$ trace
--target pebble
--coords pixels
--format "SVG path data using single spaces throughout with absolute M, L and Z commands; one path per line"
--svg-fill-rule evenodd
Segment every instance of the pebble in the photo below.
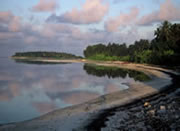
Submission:
M 144 105 L 144 107 L 148 107 L 151 106 L 149 102 L 145 102 Z
M 149 100 L 144 101 L 142 105 L 136 106 L 137 105 L 131 106 L 127 109 L 125 108 L 120 108 L 118 112 L 114 114 L 117 117 L 110 116 L 106 122 L 105 126 L 102 131 L 106 131 L 131 130 L 170 130 L 175 131 L 179 129 L 180 122 L 179 105 L 177 98 L 179 99 L 179 96 L 176 96 L 174 92 L 170 93 L 172 94 L 167 94 L 167 96 L 162 96 L 164 97 L 172 100 L 171 102 L 167 102 L 166 98 L 162 100 L 162 97 L 159 98 L 152 101 L 148 102 Z
M 156 112 L 160 115 L 162 115 L 166 113 L 166 110 L 159 110 Z
M 166 110 L 166 107 L 164 106 L 160 106 L 160 110 Z
M 155 116 L 155 114 L 156 110 L 151 110 L 146 113 L 150 114 L 148 115 Z

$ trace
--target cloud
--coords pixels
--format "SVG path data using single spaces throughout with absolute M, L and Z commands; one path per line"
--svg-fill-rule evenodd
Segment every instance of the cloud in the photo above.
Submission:
M 81 9 L 79 10 L 75 8 L 74 8 L 70 11 L 63 14 L 59 16 L 53 14 L 46 20 L 49 21 L 54 21 L 64 23 L 81 24 L 86 24 L 97 23 L 101 21 L 107 13 L 109 9 L 109 5 L 103 3 L 103 0 L 85 0 L 87 1 L 83 4 Z
M 130 43 L 138 39 L 139 34 L 136 31 L 136 29 L 131 29 L 127 32 L 122 31 L 116 32 L 109 32 L 105 30 L 90 29 L 85 31 L 81 30 L 82 29 L 77 26 L 72 24 L 58 23 L 45 23 L 40 25 L 27 22 L 23 21 L 23 19 L 17 16 L 13 15 L 13 13 L 11 12 L 0 12 L 0 47 L 1 45 L 0 51 L 0 55 L 7 56 L 13 55 L 15 52 L 22 51 L 35 51 L 39 50 L 54 51 L 61 51 L 66 52 L 73 53 L 77 55 L 82 55 L 84 49 L 89 45 L 100 43 L 105 43 L 112 42 L 121 43 L 125 42 Z
M 5 12 L 0 12 L 0 39 L 2 44 L 3 42 L 1 41 L 7 40 L 9 41 L 13 39 L 17 39 L 22 37 L 22 34 L 20 33 L 21 27 L 20 17 L 16 16 L 15 16 L 9 11 Z
M 121 2 L 125 2 L 129 0 L 113 0 L 113 3 L 116 4 Z
M 82 55 L 83 49 L 87 47 L 87 45 L 92 44 L 100 43 L 117 42 L 128 42 L 135 38 L 133 34 L 128 34 L 123 32 L 119 33 L 113 33 L 107 32 L 103 30 L 97 30 L 93 29 L 85 31 L 83 31 L 79 28 L 78 27 L 71 24 L 55 23 L 48 23 L 42 24 L 39 28 L 38 25 L 33 25 L 26 23 L 22 23 L 24 24 L 20 26 L 19 32 L 14 32 L 9 30 L 9 28 L 0 28 L 0 32 L 2 30 L 0 34 L 1 43 L 7 43 L 6 46 L 4 44 L 4 48 L 12 47 L 13 44 L 16 49 L 16 51 L 21 46 L 22 46 L 25 51 L 25 48 L 29 50 L 51 50 L 69 52 L 74 53 L 78 55 Z M 130 38 L 130 39 L 126 37 L 127 36 L 131 37 Z
M 25 43 L 30 43 L 28 44 L 34 43 L 39 40 L 35 37 L 33 36 L 28 36 L 24 39 Z
M 0 40 L 7 39 L 11 39 L 16 37 L 16 34 L 15 34 L 8 32 L 0 32 Z
M 5 27 L 4 28 L 6 27 L 10 30 L 8 31 L 17 32 L 19 31 L 21 27 L 19 26 L 21 26 L 20 17 L 16 16 L 15 16 L 9 11 L 3 11 L 5 12 L 0 12 L 0 23 L 1 27 Z
M 74 26 L 60 23 L 53 24 L 55 23 L 52 24 L 50 23 L 47 23 L 43 25 L 44 29 L 43 27 L 41 31 L 42 36 L 52 38 L 57 36 L 61 34 L 73 35 L 72 34 L 73 32 L 77 32 L 80 33 L 80 32 L 79 28 L 78 28 Z
M 57 0 L 40 0 L 39 3 L 36 3 L 38 4 L 32 7 L 32 11 L 37 12 L 53 12 L 54 11 L 59 7 L 56 1 Z
M 9 11 L 1 11 L 0 14 L 0 23 L 5 23 L 10 21 L 13 16 L 11 12 Z
M 4 43 L 8 43 L 8 44 L 17 42 L 17 43 L 21 41 L 27 43 L 31 43 L 36 42 L 39 36 L 35 30 L 34 32 L 33 26 L 28 25 L 30 24 L 23 23 L 21 18 L 18 16 L 13 15 L 13 13 L 9 11 L 5 12 L 0 12 L 0 36 L 1 44 Z
M 14 16 L 12 20 L 9 24 L 9 30 L 15 32 L 21 31 L 20 30 L 21 26 L 20 28 L 21 25 L 20 18 L 18 16 Z
M 135 7 L 131 8 L 131 9 L 129 13 L 122 13 L 118 16 L 117 16 L 114 18 L 110 18 L 105 24 L 105 29 L 110 32 L 115 32 L 119 30 L 117 29 L 121 26 L 125 26 L 130 24 L 136 21 L 139 14 L 139 9 Z
M 142 25 L 146 25 L 151 24 L 155 22 L 161 22 L 165 20 L 172 21 L 180 20 L 180 9 L 173 4 L 171 0 L 165 0 L 164 3 L 163 2 L 160 6 L 160 9 L 157 11 L 153 11 L 152 13 L 145 15 L 139 20 L 138 24 Z

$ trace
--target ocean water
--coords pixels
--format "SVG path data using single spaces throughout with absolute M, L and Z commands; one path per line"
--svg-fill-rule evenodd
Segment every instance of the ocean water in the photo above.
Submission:
M 140 82 L 147 78 L 147 76 L 140 72 L 110 67 L 105 67 L 86 64 L 80 63 L 55 63 L 53 64 L 36 62 L 38 63 L 23 61 L 15 61 L 8 58 L 0 58 L 0 124 L 22 121 L 31 119 L 57 109 L 79 104 L 98 97 L 102 95 L 122 90 L 129 89 L 128 84 L 132 82 Z

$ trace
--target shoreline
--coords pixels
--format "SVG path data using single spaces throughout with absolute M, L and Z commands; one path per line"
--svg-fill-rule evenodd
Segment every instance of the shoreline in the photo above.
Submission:
M 141 83 L 129 85 L 130 87 L 129 89 L 105 95 L 93 100 L 91 100 L 82 104 L 77 105 L 70 107 L 65 108 L 56 110 L 34 119 L 22 122 L 14 123 L 7 124 L 0 126 L 0 129 L 7 130 L 30 130 L 34 129 L 39 130 L 47 130 L 56 129 L 60 130 L 64 129 L 65 130 L 80 129 L 81 126 L 94 116 L 98 114 L 99 114 L 99 112 L 106 109 L 110 109 L 115 107 L 122 106 L 126 104 L 131 103 L 137 100 L 139 100 L 152 95 L 157 94 L 163 90 L 169 85 L 172 84 L 170 76 L 162 72 L 162 71 L 174 73 L 173 71 L 166 69 L 158 67 L 154 67 L 146 65 L 140 64 L 129 63 L 118 61 L 95 61 L 82 59 L 74 60 L 55 60 L 35 59 L 32 61 L 51 62 L 56 62 L 63 63 L 61 62 L 76 63 L 86 63 L 99 65 L 106 66 L 112 66 L 129 69 L 136 70 L 143 72 L 149 75 L 152 75 L 156 78 L 146 85 Z M 24 60 L 29 60 L 26 58 L 17 58 L 15 59 Z M 47 127 L 51 127 L 52 128 L 47 128 Z
M 142 64 L 134 63 L 123 61 L 103 61 L 97 60 L 81 59 L 56 59 L 48 58 L 44 58 L 36 57 L 38 58 L 30 57 L 17 57 L 11 56 L 13 57 L 8 57 L 13 60 L 17 60 L 37 62 L 41 62 L 56 63 L 86 63 L 99 65 L 106 66 L 113 66 L 125 68 L 138 69 L 140 67 L 142 69 L 142 68 L 152 70 L 157 70 L 162 71 L 171 72 L 175 74 L 176 74 L 178 73 L 172 70 L 168 69 L 167 69 L 163 67 L 160 67 L 156 65 Z M 140 71 L 144 71 L 142 70 L 140 70 Z
M 166 88 L 165 90 L 158 93 L 136 101 L 132 103 L 117 107 L 105 110 L 104 110 L 95 117 L 90 120 L 89 121 L 84 127 L 84 130 L 92 131 L 90 130 L 102 131 L 113 130 L 118 131 L 119 129 L 124 130 L 131 130 L 132 128 L 135 130 L 179 130 L 180 128 L 180 116 L 180 112 L 179 108 L 180 108 L 179 102 L 180 98 L 179 93 L 180 95 L 180 87 L 179 89 L 180 81 L 180 76 L 169 73 L 173 79 L 172 78 L 173 83 Z M 149 103 L 146 106 L 145 103 Z

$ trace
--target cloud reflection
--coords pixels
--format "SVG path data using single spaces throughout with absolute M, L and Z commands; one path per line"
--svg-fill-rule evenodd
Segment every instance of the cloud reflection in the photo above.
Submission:
M 5 103 L 7 105 L 4 107 L 10 107 L 9 105 L 13 104 L 17 104 L 20 106 L 16 108 L 21 108 L 30 109 L 26 111 L 30 113 L 40 115 L 46 113 L 53 110 L 57 108 L 61 108 L 73 105 L 82 103 L 98 97 L 102 95 L 120 90 L 125 89 L 122 83 L 126 83 L 130 80 L 125 77 L 121 78 L 118 74 L 118 78 L 108 78 L 108 76 L 102 77 L 97 76 L 89 75 L 83 70 L 83 64 L 75 64 L 57 65 L 59 64 L 53 65 L 32 65 L 15 63 L 10 67 L 4 66 L 3 70 L 4 74 L 0 76 L 0 108 L 5 106 L 1 103 Z M 24 104 L 23 105 L 19 105 L 23 100 Z M 16 109 L 20 114 L 20 110 Z M 22 114 L 22 116 L 26 116 L 26 114 Z M 12 70 L 11 68 L 12 67 L 16 70 Z M 8 111 L 6 115 L 8 116 Z M 124 77 L 124 73 L 122 73 Z M 1 67 L 0 70 L 1 73 Z
M 63 99 L 66 103 L 73 104 L 73 105 L 82 103 L 87 101 L 98 97 L 100 95 L 97 93 L 83 92 L 77 92 L 73 93 L 65 94 L 67 95 L 63 97 Z
M 57 107 L 54 103 L 48 102 L 50 103 L 46 102 L 36 102 L 32 103 L 32 106 L 35 107 L 38 112 L 42 113 L 46 113 L 51 111 L 57 108 Z
M 3 87 L 1 84 L 0 91 L 0 101 L 10 101 L 11 100 L 15 97 L 20 95 L 20 85 L 16 83 L 9 83 L 11 84 L 6 83 Z

